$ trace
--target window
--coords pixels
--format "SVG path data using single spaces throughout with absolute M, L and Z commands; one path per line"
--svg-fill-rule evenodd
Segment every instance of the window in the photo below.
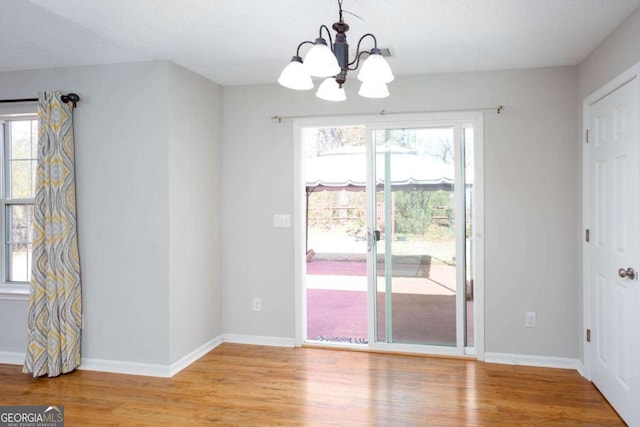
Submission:
M 31 272 L 32 244 L 32 228 L 36 173 L 38 129 L 38 123 L 36 114 L 15 116 L 0 116 L 1 131 L 0 138 L 1 153 L 0 172 L 0 235 L 2 241 L 0 274 L 4 289 L 28 289 L 27 284 L 30 280 Z

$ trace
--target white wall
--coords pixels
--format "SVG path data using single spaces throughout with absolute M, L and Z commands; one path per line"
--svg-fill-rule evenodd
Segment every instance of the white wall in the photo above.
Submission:
M 75 112 L 78 225 L 83 290 L 84 324 L 82 351 L 83 358 L 165 365 L 210 340 L 221 331 L 220 322 L 208 321 L 220 318 L 218 266 L 214 260 L 205 268 L 195 265 L 190 273 L 184 274 L 188 267 L 175 268 L 184 258 L 179 252 L 171 249 L 170 242 L 176 224 L 183 222 L 172 203 L 190 201 L 191 209 L 206 215 L 219 211 L 219 199 L 213 190 L 203 192 L 203 198 L 193 198 L 194 189 L 179 187 L 201 176 L 216 185 L 220 180 L 217 168 L 220 127 L 220 87 L 166 62 L 139 63 L 0 73 L 0 98 L 36 97 L 39 90 L 60 89 L 77 92 L 82 99 Z M 26 303 L 22 301 L 0 301 L 2 312 L 0 327 L 0 352 L 24 352 L 26 329 Z M 184 144 L 191 156 L 200 155 L 194 162 L 194 172 L 184 179 L 179 175 L 187 170 L 183 157 L 176 152 L 181 146 L 178 138 L 183 134 L 194 138 Z M 195 310 L 187 304 L 191 297 L 180 298 L 176 304 L 170 305 L 170 299 L 181 286 L 195 292 L 203 291 L 201 303 Z M 215 259 L 219 256 L 219 243 L 194 244 L 194 234 L 181 241 Z M 182 333 L 183 329 L 204 320 L 205 324 L 188 336 L 170 343 L 170 321 L 177 321 L 174 331 Z M 202 228 L 214 235 L 219 223 L 215 219 Z M 212 163 L 211 171 L 202 166 L 209 155 Z M 186 276 L 180 283 L 169 272 Z M 195 96 L 190 107 L 185 99 L 186 94 Z M 191 262 L 201 261 L 199 253 L 190 257 Z M 193 223 L 202 225 L 206 220 L 198 216 Z M 193 120 L 183 123 L 187 115 Z M 206 313 L 202 304 L 208 304 Z
M 580 103 L 585 98 L 603 86 L 611 80 L 635 64 L 640 60 L 640 49 L 638 49 L 638 42 L 640 34 L 640 7 L 618 27 L 580 64 L 578 70 Z
M 163 364 L 168 362 L 168 238 L 166 230 L 168 219 L 167 137 L 164 119 L 167 115 L 167 81 L 166 64 L 142 63 L 138 64 L 75 69 L 61 73 L 71 78 L 61 87 L 78 92 L 83 98 L 76 111 L 76 131 L 78 215 L 85 323 L 82 357 Z
M 166 65 L 152 63 L 0 73 L 0 98 L 36 97 L 39 90 L 60 89 L 77 92 L 83 98 L 75 112 L 78 229 L 83 288 L 84 326 L 82 349 L 83 357 L 160 363 L 168 361 L 168 317 L 168 285 L 167 274 L 168 240 L 164 228 L 167 222 L 168 190 L 166 172 L 167 139 L 162 126 L 158 126 L 158 118 L 167 116 L 166 90 L 158 90 L 166 86 Z M 21 318 L 15 322 L 0 325 L 2 335 L 11 334 L 26 335 L 26 326 Z
M 0 353 L 4 352 L 11 353 L 25 353 L 26 345 L 27 315 L 28 305 L 28 301 L 10 301 L 0 300 Z
M 285 120 L 281 124 L 269 119 L 273 115 L 313 115 L 375 113 L 379 111 L 440 111 L 506 105 L 501 115 L 488 113 L 485 120 L 486 296 L 486 351 L 574 358 L 578 355 L 578 320 L 579 316 L 577 272 L 578 169 L 579 156 L 575 141 L 577 125 L 577 71 L 575 67 L 407 77 L 397 79 L 390 85 L 391 97 L 384 100 L 367 100 L 356 96 L 353 82 L 347 88 L 349 100 L 344 103 L 331 103 L 319 100 L 310 92 L 291 91 L 276 85 L 224 87 L 223 134 L 223 274 L 224 332 L 230 334 L 294 338 L 294 291 L 293 230 L 272 228 L 273 213 L 293 213 L 293 122 Z M 538 327 L 530 330 L 524 327 L 524 311 L 538 311 Z M 262 297 L 262 312 L 251 311 L 251 298 Z
M 169 246 L 170 254 L 169 277 L 170 333 L 171 363 L 222 334 L 222 310 L 220 254 L 221 168 L 222 87 L 179 66 L 169 64 L 169 228 Z

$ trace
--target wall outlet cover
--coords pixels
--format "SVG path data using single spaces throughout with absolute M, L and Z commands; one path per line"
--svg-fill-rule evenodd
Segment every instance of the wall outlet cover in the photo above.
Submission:
M 536 327 L 536 312 L 526 312 L 525 315 L 525 326 L 531 328 Z

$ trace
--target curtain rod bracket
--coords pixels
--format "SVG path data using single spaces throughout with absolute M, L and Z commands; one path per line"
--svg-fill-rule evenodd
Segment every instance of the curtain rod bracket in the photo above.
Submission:
M 77 106 L 77 102 L 81 99 L 80 98 L 77 94 L 73 93 L 70 93 L 66 95 L 62 95 L 61 98 L 62 102 L 66 103 L 71 102 L 74 108 Z

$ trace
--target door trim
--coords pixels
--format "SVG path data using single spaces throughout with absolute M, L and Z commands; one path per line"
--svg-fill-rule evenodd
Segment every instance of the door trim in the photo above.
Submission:
M 586 133 L 589 129 L 590 115 L 590 109 L 597 102 L 633 80 L 640 78 L 640 61 L 597 90 L 583 100 L 582 134 L 579 141 L 582 154 L 582 229 L 578 231 L 582 244 L 581 258 L 582 262 L 583 327 L 579 331 L 579 341 L 582 345 L 582 351 L 583 376 L 590 380 L 592 379 L 591 364 L 591 349 L 586 340 L 586 330 L 591 328 L 591 291 L 589 285 L 590 270 L 589 265 L 589 244 L 585 238 L 585 231 L 591 227 L 589 213 L 590 199 L 589 195 L 590 191 L 589 185 L 590 179 L 589 172 L 590 152 L 586 146 Z M 640 100 L 640 91 L 636 95 Z
M 476 111 L 458 112 L 424 113 L 388 116 L 372 115 L 357 115 L 340 117 L 330 116 L 325 117 L 294 119 L 292 128 L 293 132 L 294 179 L 293 192 L 293 245 L 294 249 L 295 347 L 302 347 L 306 321 L 304 315 L 306 311 L 304 293 L 305 285 L 304 262 L 304 235 L 305 231 L 304 222 L 305 216 L 303 199 L 304 189 L 302 170 L 303 154 L 301 136 L 301 128 L 308 127 L 362 125 L 373 127 L 390 124 L 438 124 L 455 121 L 465 121 L 472 122 L 474 127 L 474 158 L 475 176 L 474 191 L 476 214 L 474 218 L 475 233 L 473 237 L 475 242 L 474 313 L 474 354 L 477 360 L 484 360 L 484 203 L 484 113 Z M 451 354 L 449 349 L 438 346 L 398 344 L 386 347 L 387 351 L 427 354 Z M 376 350 L 376 346 L 369 343 L 369 350 Z

